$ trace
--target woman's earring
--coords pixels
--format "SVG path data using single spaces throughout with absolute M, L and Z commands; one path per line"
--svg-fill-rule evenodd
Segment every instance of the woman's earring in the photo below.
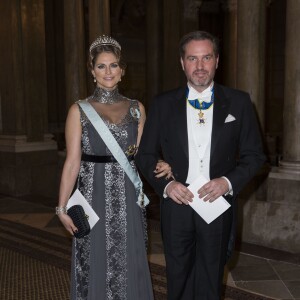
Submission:
M 95 82 L 93 83 L 96 83 L 96 79 L 95 76 L 93 81 Z

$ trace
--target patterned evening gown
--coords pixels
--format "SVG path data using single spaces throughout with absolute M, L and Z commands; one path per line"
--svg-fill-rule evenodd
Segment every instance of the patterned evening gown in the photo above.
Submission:
M 79 188 L 98 215 L 100 219 L 89 235 L 81 239 L 74 239 L 73 244 L 71 281 L 71 299 L 104 300 L 108 299 L 121 300 L 153 300 L 153 294 L 150 274 L 148 264 L 145 244 L 146 240 L 146 230 L 144 212 L 136 203 L 137 199 L 135 189 L 132 183 L 118 163 L 97 163 L 81 161 L 79 176 Z M 130 146 L 136 144 L 138 123 L 138 118 L 140 114 L 137 101 L 126 99 L 131 102 L 126 116 L 117 124 L 112 124 L 103 119 L 125 153 Z M 89 155 L 106 156 L 111 154 L 102 140 L 81 109 L 79 107 L 82 127 L 82 152 Z M 135 168 L 134 162 L 131 160 L 131 165 Z

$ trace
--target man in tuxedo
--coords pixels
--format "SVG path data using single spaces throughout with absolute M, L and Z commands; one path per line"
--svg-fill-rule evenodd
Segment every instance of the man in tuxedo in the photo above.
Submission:
M 220 300 L 224 268 L 228 253 L 228 246 L 232 247 L 232 234 L 234 230 L 234 208 L 237 195 L 261 167 L 265 160 L 257 121 L 249 95 L 244 92 L 225 87 L 214 82 L 214 77 L 219 61 L 219 46 L 217 38 L 206 32 L 196 31 L 185 35 L 180 42 L 180 62 L 187 79 L 187 86 L 161 94 L 154 99 L 145 124 L 142 138 L 136 158 L 137 166 L 161 198 L 161 211 L 162 233 L 166 260 L 168 300 Z M 188 204 L 192 201 L 207 201 L 212 202 L 222 195 L 232 206 L 208 225 Z M 162 153 L 165 162 L 170 164 L 174 178 L 168 180 L 156 177 L 153 170 Z M 186 187 L 200 176 L 204 176 L 208 182 L 199 187 L 198 194 L 194 196 Z

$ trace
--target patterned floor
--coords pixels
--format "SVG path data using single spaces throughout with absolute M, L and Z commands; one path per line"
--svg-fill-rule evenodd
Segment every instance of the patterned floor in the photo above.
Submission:
M 57 299 L 68 299 L 70 259 L 70 240 L 61 226 L 56 216 L 53 215 L 53 199 L 37 197 L 15 198 L 0 196 L 0 299 L 13 300 L 26 299 L 30 300 Z M 300 299 L 300 265 L 299 256 L 288 256 L 284 253 L 256 247 L 251 245 L 243 245 L 241 252 L 237 252 L 229 267 L 229 271 L 224 279 L 227 287 L 225 299 L 239 300 L 254 299 L 260 300 L 265 299 L 278 299 L 291 300 Z M 166 299 L 163 250 L 159 230 L 159 222 L 151 219 L 149 223 L 150 243 L 150 253 L 149 257 L 156 300 Z M 149 215 L 153 218 L 156 207 L 151 206 Z
M 71 239 L 64 237 L 22 224 L 6 220 L 0 219 L 0 238 L 1 242 L 0 251 L 0 299 L 14 300 L 21 299 L 27 300 L 44 299 L 69 299 Z M 154 291 L 156 300 L 166 300 L 166 286 L 165 267 L 157 264 L 150 263 L 150 267 Z M 225 287 L 225 295 L 226 299 L 242 300 L 263 300 L 267 298 L 247 293 L 244 291 L 230 287 Z

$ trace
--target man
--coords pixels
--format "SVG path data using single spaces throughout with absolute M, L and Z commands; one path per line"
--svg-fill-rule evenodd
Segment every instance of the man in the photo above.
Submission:
M 156 97 L 150 110 L 145 126 L 136 161 L 143 174 L 161 198 L 161 211 L 162 233 L 166 260 L 168 300 L 220 300 L 223 275 L 232 230 L 234 206 L 237 195 L 245 185 L 255 174 L 265 161 L 257 122 L 250 98 L 247 93 L 222 86 L 213 81 L 219 61 L 218 39 L 206 32 L 198 31 L 185 35 L 180 43 L 181 66 L 187 78 L 187 86 L 170 91 Z M 232 206 L 209 225 L 188 205 L 190 201 L 213 201 L 223 195 Z M 165 161 L 170 164 L 175 181 L 156 178 L 152 171 L 161 153 Z M 201 174 L 209 181 L 198 189 L 198 195 L 194 195 L 186 188 Z

